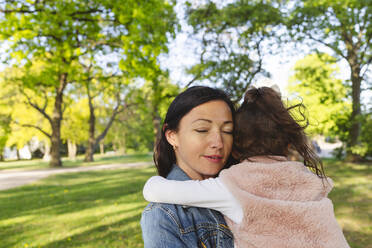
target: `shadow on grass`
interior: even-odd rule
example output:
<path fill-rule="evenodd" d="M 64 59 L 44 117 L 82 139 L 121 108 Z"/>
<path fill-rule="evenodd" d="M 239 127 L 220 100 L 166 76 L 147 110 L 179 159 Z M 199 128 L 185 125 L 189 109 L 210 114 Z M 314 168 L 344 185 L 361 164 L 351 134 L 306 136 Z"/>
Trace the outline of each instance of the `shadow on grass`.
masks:
<path fill-rule="evenodd" d="M 43 245 L 43 248 L 54 248 L 77 247 L 82 247 L 87 244 L 91 242 L 91 237 L 99 237 L 94 239 L 95 247 L 113 247 L 113 243 L 119 243 L 120 246 L 114 246 L 117 247 L 142 247 L 141 235 L 136 225 L 130 225 L 136 223 L 140 220 L 141 215 L 140 213 L 130 217 L 121 219 L 115 223 L 111 223 L 106 225 L 102 225 L 85 231 L 78 234 L 67 237 L 61 240 L 55 241 L 45 245 Z M 140 207 L 139 211 L 143 210 Z"/>
<path fill-rule="evenodd" d="M 140 214 L 146 204 L 142 196 L 142 189 L 145 182 L 149 177 L 155 174 L 154 168 L 110 170 L 63 174 L 53 176 L 36 183 L 36 185 L 30 185 L 10 190 L 0 192 L 0 247 L 22 247 L 20 243 L 30 239 L 29 244 L 36 243 L 32 241 L 49 231 L 47 226 L 54 225 L 50 222 L 69 222 L 69 229 L 85 228 L 91 224 L 94 228 L 64 239 L 50 243 L 45 247 L 74 247 L 70 244 L 78 245 L 88 241 L 103 242 L 98 247 L 112 247 L 104 245 L 107 240 L 122 238 L 122 242 L 130 242 L 125 240 L 127 234 L 138 241 L 134 243 L 142 243 L 139 225 Z M 120 219 L 117 223 L 102 225 L 102 219 L 114 217 Z M 128 217 L 122 217 L 123 214 L 131 215 Z M 103 229 L 107 231 L 100 234 Z M 59 230 L 51 230 L 55 233 Z M 120 226 L 119 230 L 115 229 Z"/>
<path fill-rule="evenodd" d="M 334 205 L 335 213 L 339 222 L 344 224 L 344 234 L 351 247 L 356 248 L 372 248 L 371 221 L 372 213 L 371 209 L 372 203 L 372 163 L 349 163 L 341 161 L 325 161 L 327 175 L 331 177 L 335 182 L 335 186 L 329 195 Z"/>
<path fill-rule="evenodd" d="M 144 184 L 147 178 L 154 174 L 153 172 L 145 173 L 138 175 L 137 169 L 126 169 L 122 170 L 109 170 L 86 172 L 54 175 L 44 180 L 42 185 L 37 184 L 0 192 L 0 205 L 2 210 L 0 214 L 0 219 L 6 219 L 21 215 L 33 214 L 41 211 L 53 214 L 63 214 L 75 211 L 79 211 L 96 206 L 96 202 L 102 202 L 109 204 L 118 199 L 118 197 L 141 193 Z M 4 211 L 7 215 L 3 215 Z"/>
<path fill-rule="evenodd" d="M 372 248 L 371 237 L 369 237 L 369 234 L 365 232 L 358 232 L 345 228 L 343 231 L 345 235 L 350 246 L 350 247 L 355 248 Z"/>
<path fill-rule="evenodd" d="M 34 160 L 29 160 L 9 161 L 4 161 L 0 162 L 0 171 L 5 170 L 13 169 L 15 170 L 31 168 L 32 169 L 39 168 L 37 169 L 48 168 L 48 162 L 46 162 L 40 159 L 36 159 Z"/>

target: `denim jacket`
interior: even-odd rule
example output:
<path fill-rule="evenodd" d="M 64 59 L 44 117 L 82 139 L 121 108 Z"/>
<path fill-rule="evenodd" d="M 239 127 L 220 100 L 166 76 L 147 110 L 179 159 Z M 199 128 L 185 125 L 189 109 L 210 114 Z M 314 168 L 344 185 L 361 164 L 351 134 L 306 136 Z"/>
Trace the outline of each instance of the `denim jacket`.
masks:
<path fill-rule="evenodd" d="M 180 205 L 157 203 L 149 203 L 142 213 L 141 224 L 144 243 L 144 248 L 229 248 L 233 248 L 233 236 L 222 215 L 218 212 L 210 209 L 204 208 L 189 207 Z M 183 181 L 191 179 L 177 166 L 174 166 L 172 170 L 167 177 L 169 179 Z"/>

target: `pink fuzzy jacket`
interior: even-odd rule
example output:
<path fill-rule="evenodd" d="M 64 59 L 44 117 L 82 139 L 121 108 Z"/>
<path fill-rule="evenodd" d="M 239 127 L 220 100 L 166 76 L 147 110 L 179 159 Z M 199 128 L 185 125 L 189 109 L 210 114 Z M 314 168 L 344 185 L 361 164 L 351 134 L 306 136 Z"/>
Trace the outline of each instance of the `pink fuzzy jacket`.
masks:
<path fill-rule="evenodd" d="M 234 234 L 235 245 L 239 248 L 345 248 L 349 246 L 335 217 L 331 200 L 327 196 L 332 188 L 333 182 L 328 178 L 329 184 L 321 179 L 311 172 L 300 162 L 286 161 L 280 161 L 269 163 L 245 161 L 221 172 L 220 177 L 223 182 L 242 205 L 244 214 L 242 222 L 237 224 L 226 218 L 228 224 Z"/>

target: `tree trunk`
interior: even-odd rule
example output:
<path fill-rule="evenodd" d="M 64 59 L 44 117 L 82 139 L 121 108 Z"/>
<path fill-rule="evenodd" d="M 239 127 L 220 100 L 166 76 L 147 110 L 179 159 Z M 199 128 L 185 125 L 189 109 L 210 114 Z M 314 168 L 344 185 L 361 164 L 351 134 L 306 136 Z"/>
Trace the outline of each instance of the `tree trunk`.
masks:
<path fill-rule="evenodd" d="M 93 103 L 93 98 L 90 93 L 89 83 L 86 84 L 86 85 L 88 97 L 89 109 L 90 113 L 89 122 L 89 132 L 88 145 L 85 156 L 85 161 L 89 162 L 93 161 L 93 156 L 96 146 L 103 140 L 111 126 L 112 126 L 113 122 L 115 119 L 117 114 L 124 110 L 119 108 L 122 106 L 119 104 L 121 103 L 119 93 L 117 96 L 117 104 L 113 111 L 107 124 L 101 134 L 99 134 L 95 139 L 95 123 L 96 119 L 94 111 L 95 111 Z"/>
<path fill-rule="evenodd" d="M 91 121 L 92 117 L 90 117 L 89 126 L 90 124 L 89 131 L 89 135 L 87 147 L 85 155 L 85 157 L 84 161 L 89 162 L 95 161 L 93 157 L 96 143 L 95 144 L 95 139 L 94 135 L 95 131 L 95 124 L 92 124 L 92 122 L 95 123 L 95 120 Z"/>
<path fill-rule="evenodd" d="M 88 100 L 90 116 L 89 117 L 89 135 L 87 147 L 84 161 L 89 162 L 95 161 L 94 160 L 93 156 L 94 152 L 96 143 L 95 136 L 95 124 L 96 120 L 93 103 L 93 100 L 90 93 L 89 84 L 87 84 L 87 88 Z"/>
<path fill-rule="evenodd" d="M 159 112 L 159 107 L 161 100 L 161 87 L 160 87 L 158 79 L 155 79 L 153 82 L 153 92 L 152 111 L 152 117 L 154 136 L 154 142 L 153 147 L 155 146 L 156 142 L 160 137 L 161 133 L 161 118 Z"/>
<path fill-rule="evenodd" d="M 76 143 L 72 142 L 71 140 L 67 140 L 68 150 L 68 156 L 70 160 L 76 160 L 77 147 Z"/>
<path fill-rule="evenodd" d="M 17 160 L 20 160 L 21 159 L 20 156 L 19 150 L 16 146 L 16 154 Z"/>
<path fill-rule="evenodd" d="M 43 159 L 45 161 L 50 161 L 51 157 L 50 156 L 50 147 L 48 142 L 45 142 L 44 150 L 45 148 Z"/>
<path fill-rule="evenodd" d="M 155 110 L 153 116 L 153 122 L 154 138 L 154 144 L 156 144 L 156 141 L 160 138 L 161 132 L 161 118 L 159 114 L 157 109 L 153 109 Z"/>
<path fill-rule="evenodd" d="M 104 153 L 104 144 L 102 141 L 100 144 L 100 154 L 103 155 Z"/>
<path fill-rule="evenodd" d="M 4 147 L 3 147 L 1 148 L 0 149 L 0 161 L 4 161 Z"/>
<path fill-rule="evenodd" d="M 361 130 L 361 122 L 360 118 L 361 112 L 361 98 L 360 100 L 361 92 L 361 83 L 362 79 L 360 75 L 360 70 L 361 72 L 360 66 L 357 61 L 356 56 L 350 56 L 349 60 L 349 64 L 351 69 L 352 95 L 352 104 L 351 123 L 347 153 L 346 159 L 349 161 L 358 161 L 362 158 L 360 156 L 352 152 L 351 148 L 359 144 L 359 138 Z"/>
<path fill-rule="evenodd" d="M 60 157 L 61 136 L 61 132 L 60 134 L 61 128 L 62 114 L 63 94 L 64 90 L 67 84 L 67 73 L 64 73 L 60 75 L 60 80 L 59 85 L 56 89 L 56 94 L 54 106 L 51 123 L 52 130 L 51 141 L 51 148 L 50 152 L 51 156 L 50 165 L 52 167 L 62 167 L 61 156 Z"/>
<path fill-rule="evenodd" d="M 119 141 L 119 151 L 120 155 L 125 155 L 126 153 L 126 142 L 125 138 L 121 139 Z"/>
<path fill-rule="evenodd" d="M 125 143 L 125 139 L 122 139 L 118 141 L 118 147 L 117 151 L 118 150 L 117 154 L 120 155 L 125 155 L 126 153 Z"/>

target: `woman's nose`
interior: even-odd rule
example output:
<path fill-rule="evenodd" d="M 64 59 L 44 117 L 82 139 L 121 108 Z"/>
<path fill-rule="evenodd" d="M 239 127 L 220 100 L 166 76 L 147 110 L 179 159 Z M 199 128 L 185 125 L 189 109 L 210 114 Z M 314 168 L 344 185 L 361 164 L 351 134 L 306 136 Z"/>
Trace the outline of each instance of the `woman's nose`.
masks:
<path fill-rule="evenodd" d="M 213 134 L 211 138 L 210 143 L 210 144 L 212 148 L 216 148 L 219 149 L 223 147 L 223 143 L 222 134 L 220 132 L 217 132 L 213 133 Z"/>

